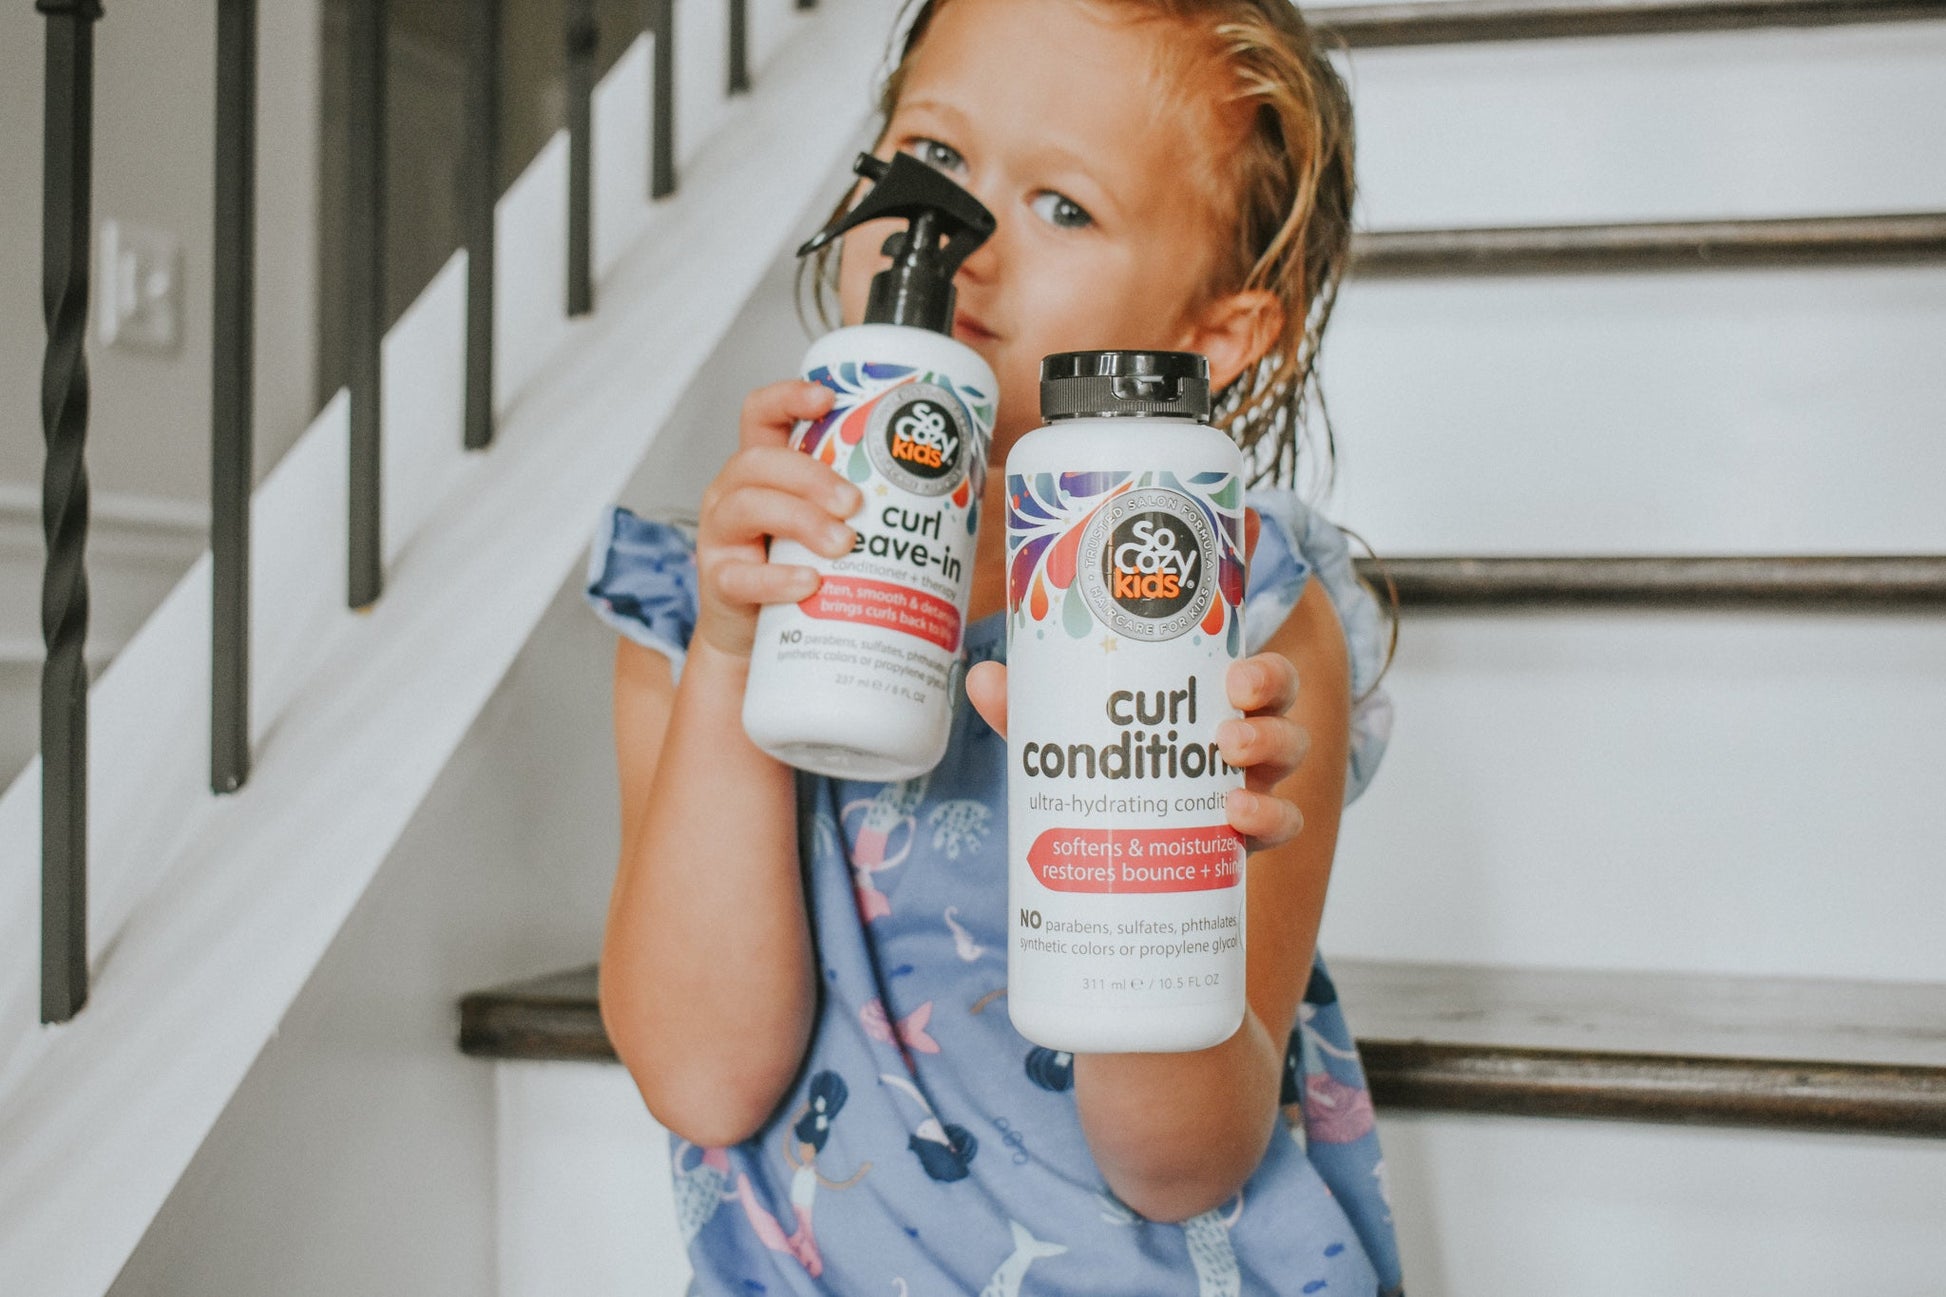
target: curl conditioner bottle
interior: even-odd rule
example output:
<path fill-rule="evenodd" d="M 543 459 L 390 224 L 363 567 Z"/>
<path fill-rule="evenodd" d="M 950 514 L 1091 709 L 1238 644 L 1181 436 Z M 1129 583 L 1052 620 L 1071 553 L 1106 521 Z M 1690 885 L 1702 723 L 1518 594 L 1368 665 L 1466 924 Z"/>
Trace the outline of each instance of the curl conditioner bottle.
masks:
<path fill-rule="evenodd" d="M 835 777 L 887 782 L 932 770 L 944 754 L 963 667 L 961 653 L 988 443 L 996 411 L 997 380 L 983 358 L 951 336 L 955 296 L 952 280 L 962 262 L 995 229 L 991 213 L 945 175 L 905 153 L 887 161 L 862 153 L 855 168 L 876 182 L 864 200 L 799 250 L 805 254 L 865 221 L 896 215 L 910 224 L 883 245 L 893 264 L 874 278 L 863 323 L 830 332 L 809 348 L 802 373 L 837 394 L 832 411 L 794 432 L 792 446 L 823 461 L 861 487 L 865 503 L 851 520 L 857 541 L 848 555 L 832 561 L 790 540 L 772 540 L 771 560 L 816 568 L 822 578 L 816 593 L 796 604 L 770 605 L 760 613 L 743 710 L 744 727 L 757 746 L 792 766 Z"/>
<path fill-rule="evenodd" d="M 1209 426 L 1207 361 L 1187 352 L 1090 351 L 1049 355 L 1040 371 L 1043 426 L 1020 439 L 1007 458 L 1008 645 L 1009 1009 L 1017 1031 L 1039 1045 L 1072 1052 L 1173 1052 L 1209 1047 L 1235 1033 L 1245 1012 L 1245 848 L 1227 821 L 1225 794 L 1244 781 L 1219 755 L 1214 730 L 1237 712 L 1228 702 L 1225 672 L 1241 653 L 1244 553 L 1242 454 L 1225 434 Z"/>

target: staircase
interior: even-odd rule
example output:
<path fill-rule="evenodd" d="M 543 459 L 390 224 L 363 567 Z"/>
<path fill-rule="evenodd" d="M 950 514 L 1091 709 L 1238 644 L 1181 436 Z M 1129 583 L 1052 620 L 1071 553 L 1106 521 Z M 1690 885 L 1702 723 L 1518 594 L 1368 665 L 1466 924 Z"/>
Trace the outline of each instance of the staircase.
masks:
<path fill-rule="evenodd" d="M 674 96 L 680 193 L 649 203 L 653 38 L 644 37 L 595 91 L 591 266 L 600 309 L 573 320 L 563 312 L 562 276 L 569 245 L 570 140 L 559 136 L 497 204 L 496 441 L 481 454 L 462 449 L 467 263 L 456 255 L 384 341 L 384 598 L 356 612 L 345 606 L 347 400 L 334 400 L 252 497 L 250 782 L 224 797 L 209 791 L 211 556 L 205 551 L 89 689 L 88 1003 L 67 1022 L 39 1023 L 41 759 L 32 760 L 0 803 L 0 1151 L 0 1293 L 91 1295 L 169 1282 L 129 1262 L 178 1187 L 198 1184 L 193 1165 L 225 1144 L 217 1119 L 247 1098 L 282 1026 L 303 1019 L 301 997 L 472 732 L 493 722 L 492 699 L 562 587 L 578 573 L 593 519 L 648 455 L 686 390 L 784 246 L 830 201 L 867 106 L 863 95 L 893 13 L 877 0 L 835 0 L 804 14 L 787 0 L 678 0 L 675 43 L 694 71 Z M 731 99 L 726 86 L 733 12 L 756 84 Z M 478 869 L 459 860 L 438 908 L 449 915 Z M 321 1148 L 297 1177 L 326 1183 L 342 1145 Z M 339 1282 L 337 1291 L 394 1291 L 397 1270 Z M 283 1120 L 313 1120 L 314 1074 Z M 204 1256 L 247 1251 L 249 1231 L 228 1223 L 232 1248 L 192 1247 Z M 414 954 L 431 927 L 394 945 Z M 473 965 L 488 976 L 518 953 Z M 751 203 L 756 190 L 798 201 Z"/>
<path fill-rule="evenodd" d="M 1407 611 L 1391 685 L 1401 718 L 1384 773 L 1346 822 L 1323 936 L 1378 1101 L 1409 1290 L 1418 1294 L 1938 1293 L 1946 1283 L 1946 870 L 1946 769 L 1932 736 L 1946 728 L 1946 437 L 1946 151 L 1946 5 L 1904 0 L 1431 0 L 1311 11 L 1346 40 L 1359 114 L 1366 233 L 1324 357 L 1343 470 L 1330 511 L 1374 540 Z M 662 1139 L 603 1037 L 586 960 L 463 997 L 460 1049 L 495 1063 L 502 1293 L 681 1292 L 684 1272 Z"/>
<path fill-rule="evenodd" d="M 1369 233 L 1325 356 L 1344 469 L 1331 511 L 1375 540 L 1408 608 L 1393 687 L 1402 721 L 1383 776 L 1346 824 L 1323 937 L 1378 1095 L 1410 1290 L 1419 1294 L 1939 1292 L 1946 1267 L 1946 962 L 1941 769 L 1932 735 L 1946 728 L 1942 590 L 1946 300 L 1939 213 L 1946 208 L 1946 26 L 1937 0 L 1438 0 L 1332 11 L 1353 55 Z M 578 601 L 580 549 L 600 503 L 680 504 L 710 471 L 735 394 L 796 358 L 784 249 L 838 181 L 890 17 L 885 4 L 752 0 L 754 92 L 722 97 L 726 6 L 678 0 L 682 190 L 643 204 L 652 44 L 630 51 L 594 98 L 595 316 L 561 312 L 570 144 L 560 137 L 499 205 L 498 442 L 484 457 L 459 454 L 464 258 L 450 264 L 387 343 L 388 513 L 386 599 L 365 615 L 343 610 L 345 407 L 331 407 L 258 494 L 256 773 L 241 794 L 216 799 L 206 788 L 208 556 L 94 683 L 91 1002 L 61 1027 L 34 1023 L 32 876 L 0 877 L 0 1294 L 497 1291 L 510 1297 L 682 1291 L 664 1140 L 599 1033 L 589 968 L 614 855 L 612 763 L 604 713 L 612 641 Z M 38 762 L 0 798 L 0 860 L 35 855 Z M 761 191 L 816 196 L 800 211 L 751 209 Z"/>

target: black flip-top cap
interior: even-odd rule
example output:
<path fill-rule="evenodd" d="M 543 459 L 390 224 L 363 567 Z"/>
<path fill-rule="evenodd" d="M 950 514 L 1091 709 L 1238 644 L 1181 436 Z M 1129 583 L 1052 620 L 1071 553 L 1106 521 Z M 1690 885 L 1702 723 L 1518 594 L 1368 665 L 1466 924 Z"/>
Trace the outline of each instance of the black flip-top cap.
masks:
<path fill-rule="evenodd" d="M 1148 416 L 1185 417 L 1207 423 L 1211 412 L 1207 359 L 1202 354 L 1170 351 L 1096 350 L 1055 353 L 1044 358 L 1041 367 L 1041 410 L 1044 421 L 1078 417 Z"/>

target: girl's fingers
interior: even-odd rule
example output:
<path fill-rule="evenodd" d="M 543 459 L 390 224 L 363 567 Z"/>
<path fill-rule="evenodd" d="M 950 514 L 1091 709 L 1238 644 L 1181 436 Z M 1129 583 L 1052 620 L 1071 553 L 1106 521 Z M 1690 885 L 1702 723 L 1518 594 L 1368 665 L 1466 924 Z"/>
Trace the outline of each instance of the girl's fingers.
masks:
<path fill-rule="evenodd" d="M 965 682 L 968 698 L 978 713 L 994 731 L 1004 738 L 1007 732 L 1007 710 L 1006 667 L 1000 663 L 988 661 L 973 665 L 968 671 Z"/>
<path fill-rule="evenodd" d="M 780 537 L 797 541 L 819 555 L 835 559 L 849 552 L 855 540 L 855 532 L 845 523 L 803 497 L 780 490 L 748 486 L 731 492 L 717 500 L 711 516 L 716 541 L 733 544 L 745 539 L 763 536 Z"/>
<path fill-rule="evenodd" d="M 1229 824 L 1244 837 L 1246 850 L 1252 852 L 1280 845 L 1296 837 L 1303 827 L 1303 815 L 1293 803 L 1274 794 L 1246 789 L 1232 789 L 1226 795 L 1226 811 Z"/>
<path fill-rule="evenodd" d="M 761 562 L 732 561 L 716 565 L 705 579 L 714 586 L 714 593 L 725 603 L 747 606 L 798 602 L 814 594 L 821 580 L 815 570 L 806 566 Z"/>
<path fill-rule="evenodd" d="M 1300 767 L 1311 745 L 1308 729 L 1281 715 L 1266 715 L 1227 720 L 1218 725 L 1215 736 L 1222 758 L 1231 765 L 1246 770 L 1246 784 L 1253 789 L 1271 789 Z"/>
<path fill-rule="evenodd" d="M 1233 663 L 1226 674 L 1226 690 L 1231 704 L 1247 715 L 1264 714 L 1284 714 L 1296 703 L 1299 684 L 1296 668 L 1289 660 L 1276 653 L 1260 653 Z"/>
<path fill-rule="evenodd" d="M 787 380 L 757 388 L 748 394 L 742 408 L 740 420 L 740 441 L 743 446 L 784 446 L 793 427 L 798 421 L 814 419 L 829 411 L 836 395 L 824 385 L 806 380 Z"/>
<path fill-rule="evenodd" d="M 735 453 L 703 494 L 702 511 L 705 517 L 730 494 L 747 487 L 763 487 L 799 496 L 839 518 L 849 518 L 864 504 L 861 489 L 838 475 L 833 469 L 797 451 L 779 447 L 751 447 Z"/>

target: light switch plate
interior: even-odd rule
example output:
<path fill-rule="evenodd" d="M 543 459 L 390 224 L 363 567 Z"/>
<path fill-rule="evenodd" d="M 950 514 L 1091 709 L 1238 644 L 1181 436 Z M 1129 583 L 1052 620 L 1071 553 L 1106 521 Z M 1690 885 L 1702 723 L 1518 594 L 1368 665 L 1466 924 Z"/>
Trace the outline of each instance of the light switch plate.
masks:
<path fill-rule="evenodd" d="M 182 257 L 180 243 L 168 232 L 107 218 L 101 228 L 97 312 L 102 345 L 158 354 L 173 354 L 180 348 L 182 329 Z"/>

